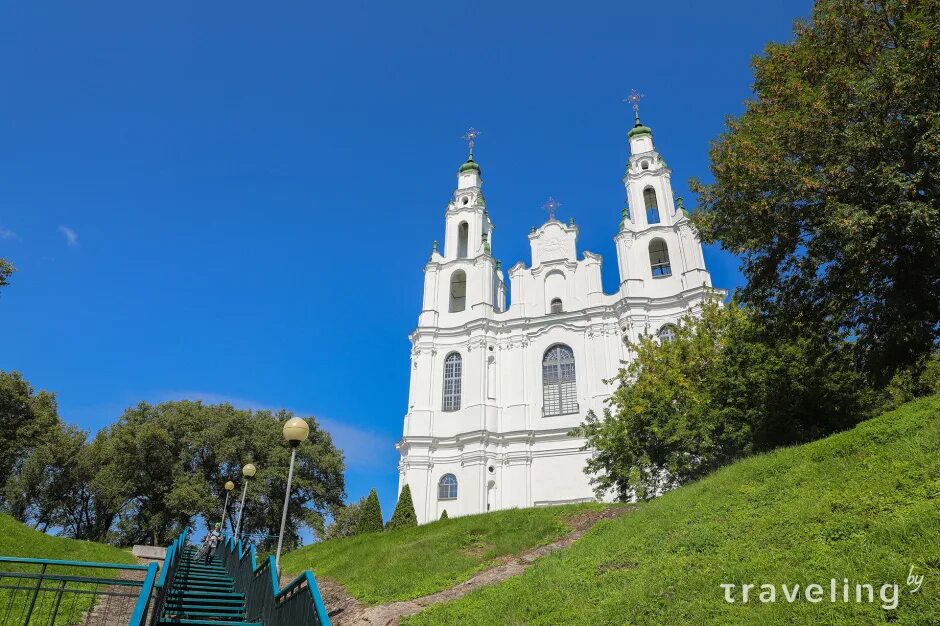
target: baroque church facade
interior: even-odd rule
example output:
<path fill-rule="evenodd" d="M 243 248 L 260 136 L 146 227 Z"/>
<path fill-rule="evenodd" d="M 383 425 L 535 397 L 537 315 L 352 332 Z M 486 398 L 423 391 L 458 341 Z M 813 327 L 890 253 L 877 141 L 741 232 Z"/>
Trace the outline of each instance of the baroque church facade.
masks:
<path fill-rule="evenodd" d="M 630 154 L 623 180 L 627 199 L 618 231 L 614 237 L 620 281 L 616 293 L 603 293 L 600 256 L 587 251 L 577 258 L 578 227 L 553 218 L 530 232 L 531 266 L 520 262 L 508 270 L 509 284 L 493 254 L 493 226 L 482 191 L 482 172 L 472 153 L 457 173 L 457 187 L 446 209 L 443 251 L 436 245 L 425 268 L 422 306 L 412 343 L 409 400 L 400 442 L 399 489 L 409 484 L 419 523 L 438 520 L 445 509 L 450 517 L 503 509 L 591 501 L 596 498 L 584 469 L 591 452 L 583 450 L 584 440 L 567 434 L 592 410 L 600 415 L 617 382 L 608 382 L 631 357 L 625 342 L 649 333 L 670 340 L 678 321 L 713 292 L 699 240 L 680 203 L 673 197 L 668 166 L 654 148 L 652 132 L 638 120 L 628 134 Z"/>

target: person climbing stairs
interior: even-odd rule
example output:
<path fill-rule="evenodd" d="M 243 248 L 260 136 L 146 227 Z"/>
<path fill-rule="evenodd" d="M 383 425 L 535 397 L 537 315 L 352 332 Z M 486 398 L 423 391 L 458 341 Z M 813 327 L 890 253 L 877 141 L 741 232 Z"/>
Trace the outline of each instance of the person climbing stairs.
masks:
<path fill-rule="evenodd" d="M 217 553 L 206 563 L 204 559 L 197 557 L 195 548 L 187 547 L 184 551 L 174 578 L 168 590 L 167 599 L 157 623 L 159 625 L 167 625 L 176 624 L 198 626 L 263 626 L 262 621 L 246 621 L 245 594 L 236 592 L 233 578 L 227 573 Z"/>

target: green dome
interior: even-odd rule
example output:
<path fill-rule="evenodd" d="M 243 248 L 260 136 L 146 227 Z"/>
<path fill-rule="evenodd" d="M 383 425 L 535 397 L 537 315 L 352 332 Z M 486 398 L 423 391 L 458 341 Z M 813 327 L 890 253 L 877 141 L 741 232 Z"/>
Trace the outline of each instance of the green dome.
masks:
<path fill-rule="evenodd" d="M 462 173 L 471 170 L 477 170 L 477 173 L 481 171 L 478 164 L 472 160 L 472 156 L 459 168 L 459 172 Z"/>
<path fill-rule="evenodd" d="M 651 134 L 651 129 L 644 125 L 637 123 L 628 133 L 628 138 L 632 138 L 644 134 Z"/>

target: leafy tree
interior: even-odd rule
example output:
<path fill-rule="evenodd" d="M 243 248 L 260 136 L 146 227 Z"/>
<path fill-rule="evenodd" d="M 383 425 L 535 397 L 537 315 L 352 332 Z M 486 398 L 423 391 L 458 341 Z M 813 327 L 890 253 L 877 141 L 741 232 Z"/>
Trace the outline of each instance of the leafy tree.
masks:
<path fill-rule="evenodd" d="M 631 346 L 636 358 L 618 374 L 619 384 L 602 419 L 590 412 L 585 423 L 573 433 L 587 437 L 587 446 L 596 452 L 586 467 L 599 494 L 613 489 L 620 499 L 649 498 L 739 458 L 776 447 L 808 441 L 849 426 L 864 418 L 873 398 L 851 361 L 848 344 L 838 337 L 811 337 L 782 341 L 767 336 L 759 316 L 733 302 L 725 308 L 715 300 L 704 304 L 700 317 L 688 316 L 677 330 L 675 340 L 664 342 L 647 336 Z"/>
<path fill-rule="evenodd" d="M 70 496 L 76 474 L 75 464 L 79 462 L 86 444 L 86 433 L 57 422 L 44 432 L 42 438 L 17 465 L 4 486 L 3 493 L 7 511 L 19 520 L 32 525 L 38 530 L 45 531 L 49 528 L 61 525 L 63 502 Z"/>
<path fill-rule="evenodd" d="M 8 285 L 10 276 L 14 273 L 15 269 L 13 265 L 9 262 L 4 259 L 0 258 L 0 287 Z"/>
<path fill-rule="evenodd" d="M 373 532 L 382 531 L 384 526 L 381 509 L 376 490 L 372 489 L 361 508 L 356 530 L 356 535 Z"/>
<path fill-rule="evenodd" d="M 440 520 L 443 520 L 448 519 L 447 509 L 444 509 L 440 517 Z"/>
<path fill-rule="evenodd" d="M 57 410 L 57 405 L 54 394 L 43 391 L 35 392 L 32 387 L 19 372 L 13 372 L 0 372 L 0 482 L 5 482 L 19 471 L 26 459 L 36 447 L 41 445 L 48 433 L 52 432 L 61 425 Z M 5 497 L 0 494 L 0 503 L 4 503 Z"/>
<path fill-rule="evenodd" d="M 356 534 L 361 511 L 367 499 L 364 496 L 358 503 L 354 503 L 338 508 L 334 513 L 332 523 L 326 527 L 322 537 L 325 540 L 352 536 Z"/>
<path fill-rule="evenodd" d="M 386 527 L 387 530 L 393 530 L 401 528 L 417 526 L 417 519 L 409 485 L 405 484 L 401 492 L 393 514 L 389 522 Z"/>
<path fill-rule="evenodd" d="M 754 59 L 754 95 L 742 117 L 728 121 L 728 128 L 711 149 L 713 184 L 692 183 L 701 204 L 693 218 L 705 242 L 719 241 L 724 248 L 744 256 L 743 269 L 748 281 L 740 295 L 774 331 L 796 338 L 808 330 L 820 335 L 843 330 L 855 337 L 855 358 L 875 383 L 882 385 L 905 367 L 918 372 L 940 336 L 940 156 L 940 2 L 912 0 L 818 0 L 809 22 L 797 22 L 792 43 L 767 45 L 764 56 Z"/>
<path fill-rule="evenodd" d="M 250 461 L 259 469 L 248 488 L 242 530 L 267 537 L 260 547 L 266 549 L 276 542 L 286 486 L 290 452 L 281 435 L 281 424 L 294 415 L 288 412 L 238 410 L 230 404 L 206 405 L 200 402 L 180 401 L 151 405 L 144 402 L 129 410 L 103 435 L 113 455 L 110 464 L 114 481 L 134 497 L 119 517 L 117 531 L 121 543 L 152 542 L 164 545 L 199 516 L 206 520 L 219 520 L 225 494 L 223 487 L 226 480 L 235 480 L 241 488 L 241 466 Z M 311 419 L 310 438 L 298 447 L 285 540 L 287 548 L 299 544 L 299 530 L 305 526 L 322 533 L 323 514 L 341 506 L 344 494 L 343 458 L 328 434 Z M 230 504 L 229 513 L 234 517 L 238 507 Z"/>

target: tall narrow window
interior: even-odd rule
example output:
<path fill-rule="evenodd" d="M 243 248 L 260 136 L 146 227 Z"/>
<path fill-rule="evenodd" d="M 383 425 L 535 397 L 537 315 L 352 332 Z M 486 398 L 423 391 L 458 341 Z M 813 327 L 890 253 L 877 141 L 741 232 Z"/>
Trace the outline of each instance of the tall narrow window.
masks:
<path fill-rule="evenodd" d="M 658 336 L 662 342 L 669 342 L 674 340 L 676 336 L 676 327 L 672 324 L 665 324 L 660 328 L 658 332 Z"/>
<path fill-rule="evenodd" d="M 647 214 L 647 220 L 648 224 L 656 224 L 660 223 L 660 217 L 658 209 L 657 197 L 655 191 L 652 187 L 646 187 L 643 192 L 643 196 Z"/>
<path fill-rule="evenodd" d="M 550 307 L 550 311 L 552 314 L 559 313 L 563 312 L 563 306 L 561 298 L 555 298 L 551 300 Z"/>
<path fill-rule="evenodd" d="M 468 254 L 469 227 L 467 222 L 461 222 L 458 226 L 458 234 L 457 257 L 460 258 L 466 258 Z"/>
<path fill-rule="evenodd" d="M 567 345 L 557 344 L 546 351 L 543 360 L 543 415 L 547 417 L 574 413 L 578 410 L 574 352 Z"/>
<path fill-rule="evenodd" d="M 649 252 L 652 275 L 654 277 L 664 277 L 672 275 L 668 250 L 666 243 L 663 239 L 657 238 L 651 241 L 649 245 Z"/>
<path fill-rule="evenodd" d="M 438 496 L 439 500 L 455 500 L 457 497 L 457 478 L 452 474 L 446 474 L 439 480 L 438 491 Z"/>
<path fill-rule="evenodd" d="M 442 411 L 455 411 L 460 409 L 461 403 L 461 392 L 462 360 L 459 353 L 454 352 L 447 355 L 444 362 L 443 399 Z"/>
<path fill-rule="evenodd" d="M 450 297 L 449 312 L 460 312 L 465 310 L 466 302 L 466 273 L 462 270 L 457 270 L 452 274 L 450 284 Z"/>

